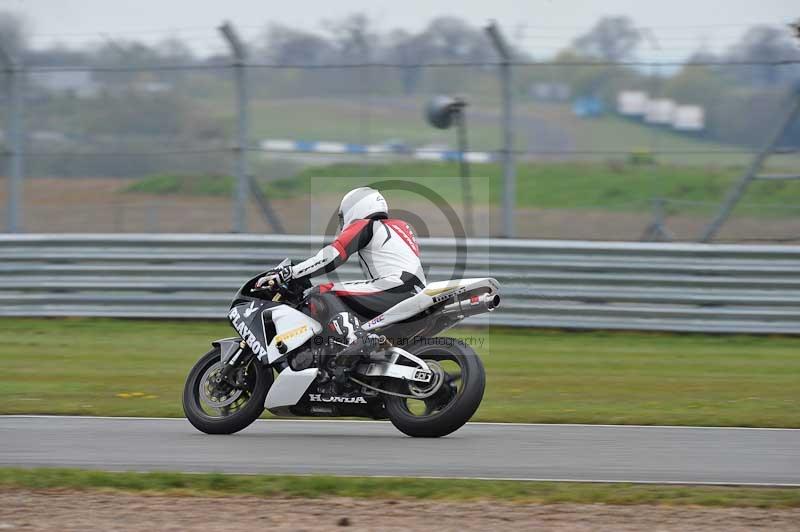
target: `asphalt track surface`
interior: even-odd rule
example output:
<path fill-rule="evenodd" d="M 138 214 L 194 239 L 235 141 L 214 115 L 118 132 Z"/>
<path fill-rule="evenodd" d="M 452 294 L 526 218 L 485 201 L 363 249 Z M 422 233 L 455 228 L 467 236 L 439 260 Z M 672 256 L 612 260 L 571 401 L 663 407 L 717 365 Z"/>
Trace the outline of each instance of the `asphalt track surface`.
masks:
<path fill-rule="evenodd" d="M 446 438 L 434 439 L 407 438 L 386 422 L 275 420 L 261 420 L 234 436 L 210 436 L 197 432 L 185 419 L 108 418 L 40 416 L 0 416 L 0 465 L 31 467 L 73 467 L 108 470 L 212 472 L 282 474 L 326 474 L 356 476 L 434 477 L 673 483 L 800 485 L 800 430 L 774 429 L 508 424 L 472 423 Z"/>

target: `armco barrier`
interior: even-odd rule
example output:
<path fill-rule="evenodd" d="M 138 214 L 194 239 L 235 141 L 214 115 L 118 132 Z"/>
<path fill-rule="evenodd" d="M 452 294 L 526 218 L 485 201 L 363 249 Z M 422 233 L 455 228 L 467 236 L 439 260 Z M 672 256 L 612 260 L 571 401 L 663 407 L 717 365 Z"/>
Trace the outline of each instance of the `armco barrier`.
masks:
<path fill-rule="evenodd" d="M 429 280 L 492 275 L 502 283 L 502 306 L 494 313 L 473 318 L 469 322 L 512 326 L 568 328 L 800 334 L 800 246 L 763 246 L 472 239 L 462 242 L 460 259 L 454 240 L 431 238 L 420 241 Z M 302 258 L 317 250 L 321 239 L 303 236 L 203 235 L 30 235 L 0 235 L 0 316 L 95 316 L 197 318 L 223 318 L 230 298 L 243 281 L 287 257 Z M 340 268 L 343 280 L 360 277 L 356 264 Z"/>

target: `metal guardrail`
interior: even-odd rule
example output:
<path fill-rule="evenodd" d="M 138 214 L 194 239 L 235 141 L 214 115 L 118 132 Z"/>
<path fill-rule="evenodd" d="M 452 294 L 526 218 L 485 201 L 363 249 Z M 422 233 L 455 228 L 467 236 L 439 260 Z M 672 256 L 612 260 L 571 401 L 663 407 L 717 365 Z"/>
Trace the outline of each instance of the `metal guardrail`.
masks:
<path fill-rule="evenodd" d="M 464 269 L 458 277 L 494 276 L 502 283 L 503 302 L 497 312 L 472 318 L 470 323 L 515 326 L 592 329 L 625 329 L 730 333 L 775 333 L 800 334 L 800 247 L 696 244 L 656 244 L 596 242 L 471 239 L 462 247 Z M 322 239 L 302 236 L 201 235 L 4 235 L 0 236 L 0 316 L 99 316 L 187 318 L 223 318 L 230 298 L 243 281 L 288 256 L 301 259 L 318 249 Z M 453 240 L 432 238 L 420 241 L 429 281 L 453 277 L 457 251 Z M 337 270 L 343 280 L 359 278 L 360 270 L 348 264 Z"/>

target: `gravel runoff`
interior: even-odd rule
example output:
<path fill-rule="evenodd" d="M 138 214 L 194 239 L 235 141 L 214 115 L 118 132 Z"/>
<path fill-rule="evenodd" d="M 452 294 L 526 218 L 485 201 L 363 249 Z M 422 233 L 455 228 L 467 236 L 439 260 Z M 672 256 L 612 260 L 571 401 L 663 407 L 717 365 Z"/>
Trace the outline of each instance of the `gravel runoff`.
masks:
<path fill-rule="evenodd" d="M 278 498 L 169 496 L 90 490 L 0 490 L 0 530 L 41 531 L 84 531 L 88 530 L 117 531 L 300 530 L 314 531 L 327 530 L 431 530 L 478 531 L 493 530 L 604 531 L 679 530 L 736 532 L 763 529 L 773 531 L 800 531 L 800 509 L 771 510 L 752 508 L 723 508 L 641 505 L 629 506 L 561 504 L 546 505 L 481 501 L 475 502 L 450 502 L 407 500 L 360 500 L 347 498 L 295 499 Z"/>

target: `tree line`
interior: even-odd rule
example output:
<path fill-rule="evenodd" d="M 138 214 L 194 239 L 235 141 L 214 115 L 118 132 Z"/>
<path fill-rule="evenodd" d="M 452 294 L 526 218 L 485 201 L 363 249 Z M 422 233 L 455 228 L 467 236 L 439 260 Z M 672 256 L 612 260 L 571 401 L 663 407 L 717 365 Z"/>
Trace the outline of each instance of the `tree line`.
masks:
<path fill-rule="evenodd" d="M 689 104 L 703 105 L 707 114 L 706 137 L 715 141 L 744 145 L 758 145 L 772 125 L 768 117 L 779 116 L 791 87 L 800 82 L 800 49 L 789 28 L 756 25 L 745 32 L 739 41 L 723 52 L 713 53 L 700 47 L 680 67 L 662 68 L 634 63 L 653 37 L 625 16 L 606 16 L 551 58 L 536 58 L 511 40 L 515 61 L 537 63 L 515 68 L 515 90 L 519 98 L 527 98 L 532 82 L 553 81 L 567 84 L 574 96 L 592 95 L 602 99 L 612 109 L 618 90 L 638 89 Z M 366 64 L 394 64 L 389 76 L 382 68 L 267 71 L 252 72 L 255 97 L 344 95 L 354 97 L 427 94 L 433 92 L 474 93 L 495 101 L 499 96 L 493 64 L 498 59 L 483 29 L 454 16 L 436 17 L 420 30 L 381 29 L 365 14 L 355 14 L 323 22 L 317 31 L 276 24 L 266 25 L 258 38 L 249 42 L 250 62 L 289 67 L 299 65 L 311 67 Z M 31 47 L 26 21 L 13 13 L 0 12 L 0 46 L 29 65 L 40 67 L 74 66 L 78 65 L 108 67 L 137 65 L 153 67 L 168 65 L 229 65 L 228 56 L 199 54 L 179 38 L 171 37 L 154 44 L 111 36 L 94 45 L 76 49 L 56 44 L 44 49 Z M 106 132 L 125 129 L 123 122 L 134 117 L 144 135 L 156 130 L 173 134 L 184 132 L 186 122 L 200 130 L 189 135 L 215 137 L 224 132 L 209 119 L 198 118 L 186 97 L 196 95 L 213 96 L 229 78 L 227 71 L 156 70 L 148 72 L 93 72 L 92 77 L 107 86 L 126 85 L 141 79 L 163 81 L 181 87 L 179 94 L 153 96 L 132 114 L 129 106 L 111 109 L 69 122 L 74 129 L 85 123 Z M 433 69 L 419 66 L 440 63 L 483 65 L 475 67 Z M 164 108 L 185 115 L 164 124 Z M 69 106 L 51 101 L 49 111 L 67 111 Z M 800 126 L 792 130 L 790 141 L 800 144 Z M 145 115 L 152 112 L 154 119 L 149 121 Z"/>

